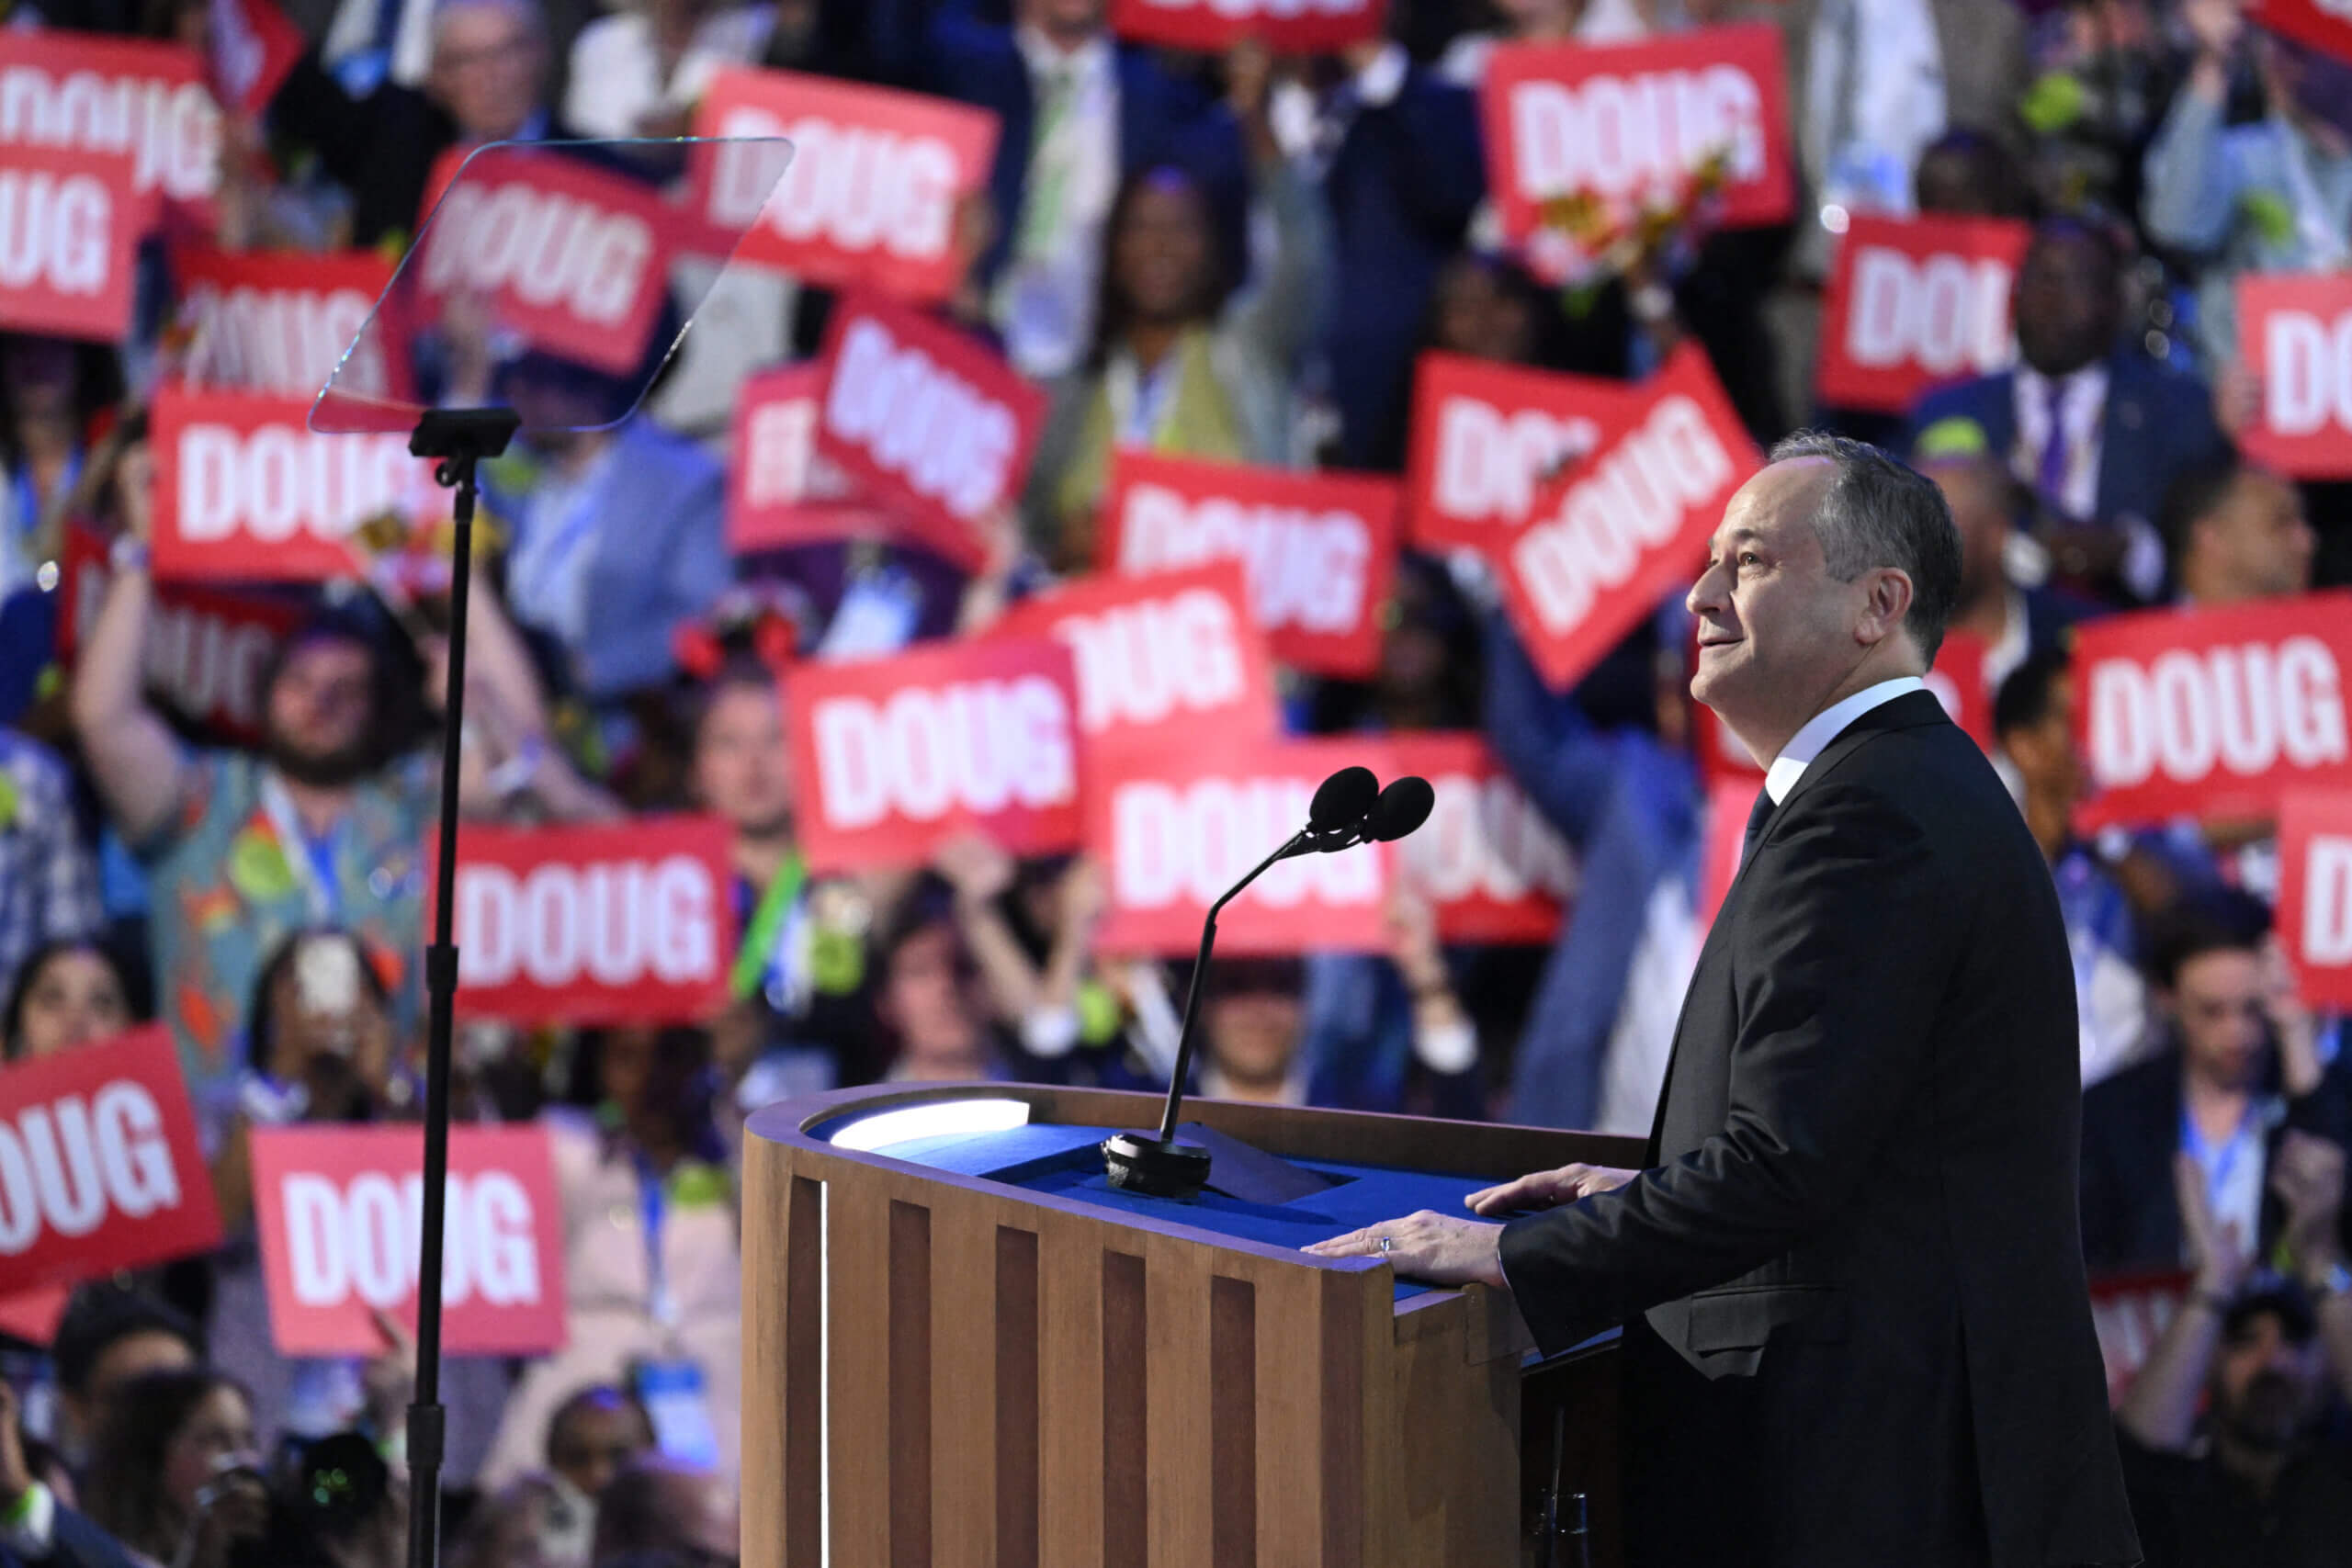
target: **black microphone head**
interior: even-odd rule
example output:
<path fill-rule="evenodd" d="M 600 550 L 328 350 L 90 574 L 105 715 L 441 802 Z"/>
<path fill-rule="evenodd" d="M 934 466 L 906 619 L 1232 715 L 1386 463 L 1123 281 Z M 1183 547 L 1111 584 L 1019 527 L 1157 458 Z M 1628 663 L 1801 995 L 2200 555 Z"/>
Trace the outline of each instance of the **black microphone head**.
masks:
<path fill-rule="evenodd" d="M 1310 831 L 1324 832 L 1353 826 L 1364 820 L 1379 795 L 1379 783 L 1372 771 L 1363 766 L 1349 766 L 1333 773 L 1319 785 L 1312 799 L 1307 825 Z"/>
<path fill-rule="evenodd" d="M 1434 789 L 1425 778 L 1410 774 L 1393 781 L 1377 797 L 1369 814 L 1366 837 L 1374 841 L 1390 841 L 1403 838 L 1419 828 L 1430 815 L 1434 802 Z"/>

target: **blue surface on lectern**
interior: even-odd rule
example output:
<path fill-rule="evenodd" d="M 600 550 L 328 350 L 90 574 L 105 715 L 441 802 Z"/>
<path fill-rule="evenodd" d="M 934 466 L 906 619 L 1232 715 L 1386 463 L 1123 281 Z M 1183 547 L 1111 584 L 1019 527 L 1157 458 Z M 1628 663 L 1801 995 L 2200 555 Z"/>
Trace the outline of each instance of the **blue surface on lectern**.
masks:
<path fill-rule="evenodd" d="M 1289 1163 L 1339 1179 L 1337 1185 L 1281 1205 L 1252 1204 L 1209 1190 L 1188 1201 L 1156 1199 L 1116 1190 L 1108 1183 L 1098 1145 L 1118 1129 L 1034 1123 L 1006 1130 L 921 1138 L 889 1145 L 876 1152 L 926 1168 L 994 1180 L 1037 1193 L 1279 1247 L 1296 1247 L 1420 1210 L 1466 1215 L 1464 1198 L 1494 1182 L 1489 1179 L 1303 1159 Z M 1395 1292 L 1401 1300 L 1436 1287 L 1399 1280 Z"/>

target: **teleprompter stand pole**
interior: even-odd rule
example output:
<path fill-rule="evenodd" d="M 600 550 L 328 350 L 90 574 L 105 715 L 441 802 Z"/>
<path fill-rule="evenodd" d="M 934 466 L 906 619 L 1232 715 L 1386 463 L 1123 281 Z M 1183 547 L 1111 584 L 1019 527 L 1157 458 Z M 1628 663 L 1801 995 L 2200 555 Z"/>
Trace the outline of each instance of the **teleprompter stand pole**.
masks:
<path fill-rule="evenodd" d="M 434 940 L 424 954 L 429 1005 L 415 1382 L 405 1430 L 410 1477 L 408 1568 L 435 1568 L 439 1555 L 440 1478 L 445 1449 L 445 1413 L 438 1398 L 441 1362 L 442 1289 L 454 996 L 459 968 L 453 918 L 469 600 L 478 461 L 501 456 L 520 424 L 512 409 L 436 409 L 424 412 L 410 438 L 412 455 L 437 459 L 435 481 L 455 491 L 450 618 L 437 841 Z"/>

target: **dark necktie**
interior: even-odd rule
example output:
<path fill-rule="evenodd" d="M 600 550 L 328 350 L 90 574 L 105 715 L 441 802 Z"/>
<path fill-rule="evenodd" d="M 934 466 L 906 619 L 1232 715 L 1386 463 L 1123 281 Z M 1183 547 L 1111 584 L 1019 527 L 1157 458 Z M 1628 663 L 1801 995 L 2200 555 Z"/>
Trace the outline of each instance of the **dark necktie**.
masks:
<path fill-rule="evenodd" d="M 1751 858 L 1765 831 L 1776 807 L 1769 789 L 1759 788 L 1747 825 L 1740 860 L 1743 865 Z"/>

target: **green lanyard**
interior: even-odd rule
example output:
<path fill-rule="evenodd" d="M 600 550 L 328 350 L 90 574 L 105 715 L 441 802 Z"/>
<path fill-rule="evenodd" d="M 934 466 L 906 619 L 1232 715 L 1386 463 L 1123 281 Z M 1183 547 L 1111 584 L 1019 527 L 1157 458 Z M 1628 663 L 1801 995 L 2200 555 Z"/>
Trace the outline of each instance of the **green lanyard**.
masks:
<path fill-rule="evenodd" d="M 805 863 L 796 850 L 788 855 L 759 902 L 732 967 L 729 983 L 731 994 L 738 999 L 749 998 L 758 991 L 782 928 L 806 881 Z"/>

